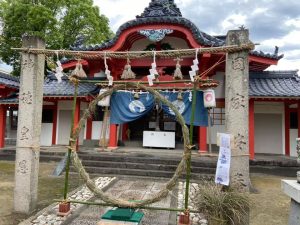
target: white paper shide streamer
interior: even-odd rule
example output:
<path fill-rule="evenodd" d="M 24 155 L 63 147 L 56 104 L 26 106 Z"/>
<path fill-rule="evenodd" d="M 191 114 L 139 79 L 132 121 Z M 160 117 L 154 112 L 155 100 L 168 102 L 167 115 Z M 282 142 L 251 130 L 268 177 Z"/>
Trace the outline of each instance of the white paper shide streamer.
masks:
<path fill-rule="evenodd" d="M 194 82 L 194 78 L 196 75 L 197 70 L 198 72 L 199 66 L 198 68 L 199 63 L 198 58 L 198 53 L 199 49 L 197 47 L 196 51 L 195 58 L 193 61 L 193 66 L 192 64 L 191 69 L 193 70 L 189 71 L 190 78 L 192 82 Z"/>
<path fill-rule="evenodd" d="M 221 133 L 220 134 L 220 147 L 218 160 L 217 165 L 215 180 L 215 183 L 224 185 L 228 186 L 229 184 L 230 178 L 230 174 L 231 154 L 231 138 L 229 134 Z"/>
<path fill-rule="evenodd" d="M 158 75 L 158 73 L 156 69 L 156 52 L 154 52 L 153 55 L 153 63 L 151 65 L 151 69 L 149 70 L 150 74 L 150 75 L 147 76 L 148 81 L 149 85 L 149 86 L 153 86 L 153 79 L 154 81 L 156 77 L 154 76 L 157 75 Z"/>
<path fill-rule="evenodd" d="M 56 52 L 57 57 L 57 61 L 56 62 L 57 66 L 55 70 L 55 76 L 57 79 L 58 83 L 61 83 L 62 79 L 63 75 L 64 76 L 63 72 L 63 68 L 61 62 L 60 63 L 58 52 Z"/>
<path fill-rule="evenodd" d="M 107 61 L 106 53 L 105 51 L 104 57 L 105 71 L 106 76 L 109 82 L 108 85 L 111 86 L 113 85 L 113 76 L 111 76 L 111 72 L 108 68 Z"/>

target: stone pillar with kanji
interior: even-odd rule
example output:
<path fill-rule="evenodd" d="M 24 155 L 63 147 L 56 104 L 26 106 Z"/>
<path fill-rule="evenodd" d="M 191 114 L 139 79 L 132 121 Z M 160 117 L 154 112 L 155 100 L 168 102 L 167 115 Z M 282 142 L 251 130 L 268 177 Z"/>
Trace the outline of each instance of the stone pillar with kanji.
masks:
<path fill-rule="evenodd" d="M 37 200 L 39 164 L 40 142 L 42 112 L 43 96 L 43 92 L 44 70 L 45 56 L 23 52 L 21 62 L 21 72 L 20 81 L 19 100 L 18 121 L 16 154 L 15 169 L 14 207 L 15 212 L 30 214 L 35 208 Z M 35 37 L 25 36 L 23 39 L 23 48 L 32 48 L 45 49 L 45 43 L 40 39 Z"/>
<path fill-rule="evenodd" d="M 226 132 L 234 137 L 234 146 L 232 150 L 231 166 L 230 171 L 230 185 L 240 190 L 247 191 L 249 190 L 250 181 L 249 174 L 249 150 L 248 133 L 249 99 L 248 95 L 249 85 L 249 73 L 248 50 L 244 50 L 231 53 L 227 53 L 226 60 L 226 76 L 225 99 L 225 116 L 226 120 L 225 122 Z M 226 45 L 234 45 L 249 44 L 249 31 L 245 29 L 233 30 L 228 31 L 226 42 Z"/>

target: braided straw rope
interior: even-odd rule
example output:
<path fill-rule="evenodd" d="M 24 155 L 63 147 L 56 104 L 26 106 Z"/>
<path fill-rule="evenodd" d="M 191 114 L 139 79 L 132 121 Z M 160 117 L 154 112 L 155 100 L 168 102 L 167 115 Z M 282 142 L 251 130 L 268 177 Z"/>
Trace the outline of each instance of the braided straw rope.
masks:
<path fill-rule="evenodd" d="M 47 56 L 55 55 L 58 53 L 64 56 L 72 56 L 79 59 L 98 59 L 106 57 L 112 58 L 123 59 L 132 59 L 149 57 L 153 57 L 153 51 L 117 51 L 113 52 L 109 51 L 108 52 L 102 51 L 82 51 L 60 50 L 41 49 L 33 48 L 12 48 L 12 50 L 20 51 L 25 53 L 32 54 L 43 54 Z M 198 48 L 198 54 L 209 53 L 229 53 L 243 51 L 248 50 L 253 50 L 256 46 L 251 42 L 246 44 L 236 45 L 231 45 L 216 47 L 204 47 Z M 191 56 L 195 54 L 195 49 L 179 49 L 177 50 L 169 50 L 155 51 L 156 56 L 159 56 L 165 58 L 170 58 L 187 56 Z"/>
<path fill-rule="evenodd" d="M 151 198 L 145 199 L 137 202 L 133 202 L 122 199 L 118 199 L 104 192 L 95 185 L 94 181 L 90 179 L 89 174 L 85 170 L 82 163 L 73 147 L 68 147 L 72 149 L 72 160 L 74 165 L 77 169 L 80 175 L 84 180 L 88 188 L 93 192 L 102 200 L 107 203 L 119 206 L 120 207 L 138 208 L 147 205 L 157 202 L 161 200 L 167 196 L 169 192 L 173 189 L 177 181 L 186 167 L 186 159 L 190 158 L 191 152 L 191 148 L 189 140 L 189 130 L 185 124 L 185 120 L 173 104 L 161 95 L 158 91 L 154 90 L 150 87 L 138 83 L 131 82 L 127 82 L 129 83 L 114 86 L 110 89 L 102 94 L 96 97 L 89 105 L 88 109 L 85 110 L 84 114 L 80 120 L 78 125 L 74 131 L 71 139 L 75 140 L 78 138 L 80 131 L 84 126 L 86 119 L 90 117 L 95 111 L 96 106 L 98 101 L 118 90 L 123 90 L 129 87 L 134 87 L 139 89 L 143 89 L 154 95 L 154 96 L 164 104 L 171 108 L 175 114 L 178 121 L 181 124 L 184 141 L 184 150 L 182 158 L 174 174 L 170 180 L 164 185 L 164 188 L 157 193 L 153 194 Z"/>

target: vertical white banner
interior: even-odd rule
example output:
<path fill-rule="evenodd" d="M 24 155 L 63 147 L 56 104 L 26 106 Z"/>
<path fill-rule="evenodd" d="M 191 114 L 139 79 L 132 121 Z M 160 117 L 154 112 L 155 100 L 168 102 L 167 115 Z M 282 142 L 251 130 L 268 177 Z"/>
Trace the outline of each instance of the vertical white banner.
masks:
<path fill-rule="evenodd" d="M 220 136 L 220 146 L 219 155 L 218 159 L 216 172 L 215 179 L 215 183 L 224 185 L 228 186 L 229 185 L 230 175 L 230 168 L 231 156 L 230 139 L 230 135 L 228 134 L 221 133 Z"/>

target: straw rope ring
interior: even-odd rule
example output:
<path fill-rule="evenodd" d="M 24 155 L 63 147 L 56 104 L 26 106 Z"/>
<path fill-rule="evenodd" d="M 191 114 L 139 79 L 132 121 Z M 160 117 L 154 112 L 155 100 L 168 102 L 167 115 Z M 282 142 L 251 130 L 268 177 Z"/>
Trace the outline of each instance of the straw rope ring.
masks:
<path fill-rule="evenodd" d="M 141 84 L 132 82 L 125 83 L 127 84 L 116 85 L 110 89 L 95 98 L 89 105 L 88 109 L 85 110 L 84 114 L 81 118 L 77 127 L 73 132 L 72 139 L 76 140 L 78 137 L 81 129 L 84 127 L 86 119 L 92 116 L 95 111 L 96 106 L 98 102 L 107 96 L 112 95 L 113 92 L 119 90 L 123 90 L 127 88 L 138 88 L 147 91 L 152 94 L 162 103 L 168 106 L 175 114 L 177 121 L 181 124 L 184 141 L 184 150 L 182 158 L 178 165 L 176 170 L 174 174 L 170 179 L 159 192 L 153 194 L 150 198 L 135 202 L 129 201 L 122 199 L 118 199 L 104 192 L 96 186 L 94 181 L 90 179 L 89 175 L 85 170 L 79 157 L 76 151 L 72 151 L 72 160 L 74 165 L 85 182 L 87 187 L 98 197 L 105 202 L 111 204 L 121 207 L 137 208 L 157 202 L 168 196 L 166 195 L 173 189 L 177 181 L 186 167 L 186 160 L 190 157 L 191 149 L 189 139 L 189 130 L 185 124 L 185 120 L 173 104 L 169 101 L 157 91 L 151 88 Z M 72 149 L 75 149 L 74 146 L 68 146 Z"/>

